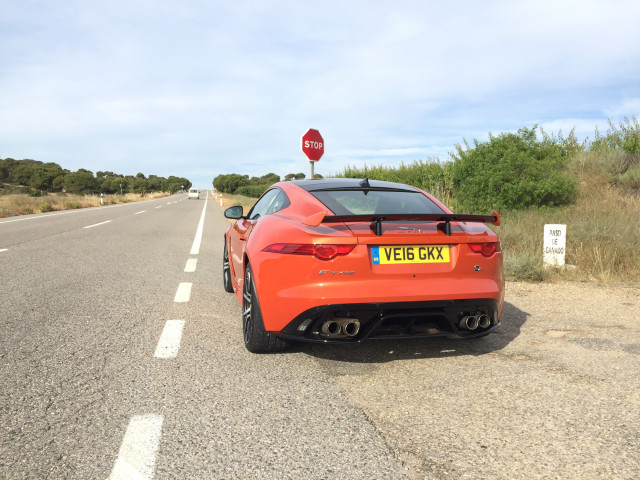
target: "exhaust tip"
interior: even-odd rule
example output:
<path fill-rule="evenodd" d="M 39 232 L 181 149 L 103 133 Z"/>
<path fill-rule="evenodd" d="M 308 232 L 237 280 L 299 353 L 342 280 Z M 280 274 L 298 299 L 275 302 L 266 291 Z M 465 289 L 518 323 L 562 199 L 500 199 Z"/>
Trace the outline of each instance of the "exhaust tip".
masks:
<path fill-rule="evenodd" d="M 329 320 L 330 321 L 325 321 L 322 325 L 321 330 L 323 334 L 327 335 L 331 335 L 331 336 L 340 334 L 341 330 L 341 325 L 337 321 Z"/>
<path fill-rule="evenodd" d="M 478 324 L 480 328 L 488 328 L 491 324 L 491 320 L 488 314 L 482 314 L 478 316 Z"/>
<path fill-rule="evenodd" d="M 476 330 L 478 327 L 479 322 L 478 317 L 474 316 L 475 315 L 471 315 L 463 317 L 460 323 L 460 327 L 471 331 Z"/>
<path fill-rule="evenodd" d="M 352 337 L 357 335 L 359 332 L 360 328 L 360 324 L 359 320 L 355 319 L 356 320 L 345 322 L 342 326 L 343 332 L 348 336 Z"/>

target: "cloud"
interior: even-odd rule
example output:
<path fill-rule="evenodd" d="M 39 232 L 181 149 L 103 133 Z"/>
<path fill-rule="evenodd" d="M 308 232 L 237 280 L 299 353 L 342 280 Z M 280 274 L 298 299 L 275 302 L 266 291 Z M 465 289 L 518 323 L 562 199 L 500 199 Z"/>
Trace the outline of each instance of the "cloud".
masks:
<path fill-rule="evenodd" d="M 308 168 L 299 148 L 299 136 L 309 127 L 318 128 L 326 136 L 327 152 L 318 167 L 336 172 L 349 162 L 394 164 L 437 156 L 444 159 L 463 138 L 471 139 L 539 124 L 550 130 L 590 132 L 609 117 L 632 116 L 640 111 L 640 40 L 631 34 L 640 15 L 640 3 L 633 1 L 596 2 L 506 1 L 448 3 L 413 1 L 386 3 L 329 1 L 315 4 L 304 2 L 94 2 L 34 3 L 11 0 L 5 5 L 0 33 L 0 133 L 0 156 L 29 157 L 58 162 L 67 168 L 155 172 L 155 168 L 186 170 L 171 172 L 183 176 L 198 175 L 201 183 L 210 182 L 202 172 L 262 174 L 272 170 L 282 175 Z"/>
<path fill-rule="evenodd" d="M 604 110 L 608 117 L 619 118 L 626 117 L 630 118 L 633 116 L 640 117 L 640 96 L 633 98 L 626 98 L 618 104 L 615 104 Z M 637 88 L 640 89 L 640 86 Z"/>

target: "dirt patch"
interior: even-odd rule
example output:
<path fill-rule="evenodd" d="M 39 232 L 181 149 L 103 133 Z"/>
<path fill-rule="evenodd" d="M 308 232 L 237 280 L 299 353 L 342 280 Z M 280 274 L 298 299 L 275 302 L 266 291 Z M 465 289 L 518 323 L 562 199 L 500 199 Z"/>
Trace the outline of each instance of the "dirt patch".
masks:
<path fill-rule="evenodd" d="M 339 356 L 317 354 L 320 365 L 374 423 L 398 457 L 404 461 L 413 478 L 635 478 L 640 468 L 637 446 L 640 438 L 640 324 L 630 312 L 638 311 L 640 304 L 640 286 L 579 283 L 543 284 L 507 283 L 507 299 L 500 329 L 487 337 L 466 341 L 440 339 L 415 341 L 368 343 Z"/>

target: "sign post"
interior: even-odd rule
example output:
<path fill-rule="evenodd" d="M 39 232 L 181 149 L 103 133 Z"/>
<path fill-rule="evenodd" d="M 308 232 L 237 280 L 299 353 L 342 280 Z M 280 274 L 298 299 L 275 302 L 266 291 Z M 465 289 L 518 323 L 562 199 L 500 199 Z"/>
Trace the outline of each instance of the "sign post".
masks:
<path fill-rule="evenodd" d="M 562 224 L 546 224 L 544 227 L 544 238 L 543 257 L 545 266 L 562 267 L 565 265 L 566 242 L 566 225 Z"/>
<path fill-rule="evenodd" d="M 310 162 L 310 169 L 311 175 L 310 179 L 314 179 L 314 162 L 319 161 L 324 153 L 324 141 L 319 131 L 315 129 L 310 129 L 301 137 L 301 146 L 302 152 L 306 155 Z"/>

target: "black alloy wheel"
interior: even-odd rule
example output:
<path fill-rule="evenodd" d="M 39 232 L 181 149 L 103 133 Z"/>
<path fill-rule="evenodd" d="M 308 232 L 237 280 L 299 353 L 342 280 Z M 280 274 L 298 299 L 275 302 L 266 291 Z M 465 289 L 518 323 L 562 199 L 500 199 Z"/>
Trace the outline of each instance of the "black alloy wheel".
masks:
<path fill-rule="evenodd" d="M 225 240 L 223 256 L 223 286 L 225 291 L 229 293 L 233 293 L 233 288 L 231 280 L 230 267 L 228 250 L 226 240 Z"/>
<path fill-rule="evenodd" d="M 266 331 L 264 325 L 256 291 L 250 264 L 247 264 L 245 272 L 243 291 L 242 312 L 243 335 L 246 348 L 253 353 L 269 353 L 283 351 L 289 346 L 288 342 Z"/>

